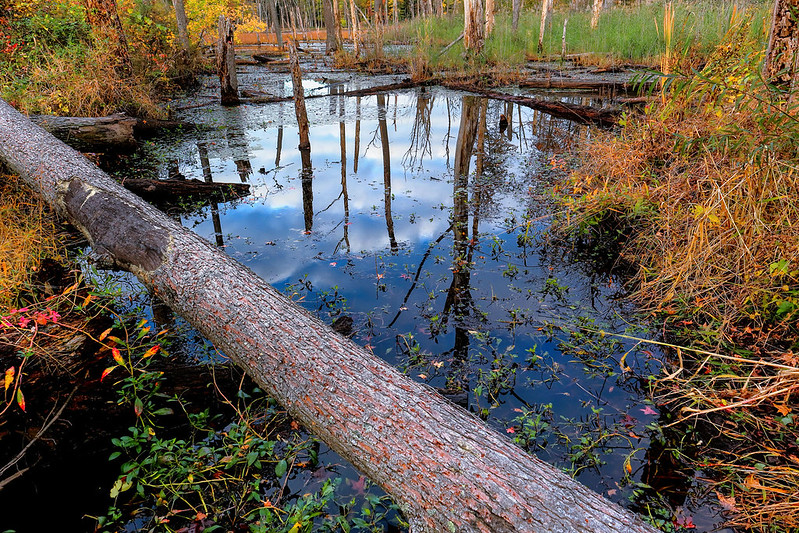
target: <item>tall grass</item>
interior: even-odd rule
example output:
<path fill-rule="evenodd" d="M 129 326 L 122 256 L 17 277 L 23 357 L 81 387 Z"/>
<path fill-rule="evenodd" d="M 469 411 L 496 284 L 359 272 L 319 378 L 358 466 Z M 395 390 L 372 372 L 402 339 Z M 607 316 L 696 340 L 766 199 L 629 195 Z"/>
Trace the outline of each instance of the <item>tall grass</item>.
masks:
<path fill-rule="evenodd" d="M 540 57 L 536 50 L 539 35 L 540 7 L 537 2 L 534 9 L 523 11 L 517 32 L 512 31 L 510 14 L 505 11 L 497 15 L 495 31 L 486 42 L 485 60 L 502 65 L 520 65 L 530 58 L 561 56 L 563 19 L 568 18 L 566 37 L 566 54 L 592 54 L 595 59 L 585 58 L 587 62 L 627 62 L 657 67 L 666 48 L 663 24 L 664 2 L 654 2 L 650 4 L 617 7 L 602 12 L 598 28 L 593 31 L 590 25 L 591 12 L 557 8 L 544 35 L 544 51 Z M 675 51 L 684 55 L 691 54 L 700 60 L 708 55 L 721 41 L 728 30 L 732 11 L 748 12 L 757 22 L 768 19 L 771 2 L 692 0 L 673 1 L 674 24 L 672 41 Z M 455 46 L 443 57 L 438 56 L 441 49 L 458 37 L 463 28 L 462 15 L 455 13 L 436 18 L 418 19 L 402 24 L 399 29 L 389 29 L 386 35 L 388 39 L 415 44 L 414 56 L 424 58 L 435 68 L 447 68 L 464 64 L 461 58 L 462 47 Z M 752 34 L 759 32 L 763 25 L 753 25 Z"/>

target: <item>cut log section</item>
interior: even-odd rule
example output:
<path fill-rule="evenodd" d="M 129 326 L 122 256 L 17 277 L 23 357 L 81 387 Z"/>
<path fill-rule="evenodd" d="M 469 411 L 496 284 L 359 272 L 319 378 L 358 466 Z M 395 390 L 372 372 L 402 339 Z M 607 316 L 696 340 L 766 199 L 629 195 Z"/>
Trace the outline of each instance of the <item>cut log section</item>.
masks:
<path fill-rule="evenodd" d="M 45 132 L 0 99 L 0 158 L 41 196 L 86 235 L 99 255 L 105 254 L 130 272 L 249 374 L 296 419 L 396 499 L 410 523 L 412 532 L 541 532 L 656 533 L 639 518 L 524 451 L 471 414 L 449 402 L 428 387 L 413 381 L 362 347 L 336 333 L 236 261 L 122 187 L 80 155 Z"/>

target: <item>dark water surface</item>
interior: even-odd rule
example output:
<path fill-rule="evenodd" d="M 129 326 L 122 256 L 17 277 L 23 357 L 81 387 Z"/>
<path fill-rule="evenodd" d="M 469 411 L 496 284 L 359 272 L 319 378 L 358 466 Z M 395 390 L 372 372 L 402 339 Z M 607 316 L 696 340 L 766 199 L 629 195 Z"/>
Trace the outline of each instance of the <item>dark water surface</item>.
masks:
<path fill-rule="evenodd" d="M 622 298 L 619 278 L 548 243 L 544 236 L 556 208 L 547 190 L 562 174 L 568 148 L 591 130 L 518 106 L 439 88 L 421 88 L 374 96 L 346 97 L 336 93 L 392 81 L 333 73 L 305 80 L 306 94 L 330 95 L 306 101 L 311 127 L 311 153 L 300 153 L 293 104 L 280 103 L 223 109 L 203 98 L 214 91 L 210 85 L 194 98 L 174 103 L 176 117 L 211 126 L 207 131 L 171 134 L 148 144 L 133 163 L 116 171 L 127 176 L 166 178 L 177 171 L 186 178 L 251 184 L 251 196 L 227 204 L 185 205 L 172 210 L 176 218 L 329 323 L 343 316 L 352 318 L 353 339 L 406 372 L 412 378 L 440 388 L 510 438 L 514 438 L 543 459 L 573 473 L 584 484 L 641 512 L 646 497 L 632 493 L 639 481 L 656 486 L 677 485 L 672 504 L 682 504 L 692 480 L 664 479 L 657 466 L 663 447 L 650 441 L 651 427 L 660 417 L 656 408 L 646 403 L 646 380 L 659 372 L 658 353 L 645 343 L 599 332 L 618 333 L 641 338 L 652 337 Z M 291 92 L 289 76 L 246 74 L 243 83 L 275 96 Z M 706 510 L 689 509 L 685 510 L 702 532 L 720 520 Z M 188 342 L 185 355 L 195 353 Z"/>

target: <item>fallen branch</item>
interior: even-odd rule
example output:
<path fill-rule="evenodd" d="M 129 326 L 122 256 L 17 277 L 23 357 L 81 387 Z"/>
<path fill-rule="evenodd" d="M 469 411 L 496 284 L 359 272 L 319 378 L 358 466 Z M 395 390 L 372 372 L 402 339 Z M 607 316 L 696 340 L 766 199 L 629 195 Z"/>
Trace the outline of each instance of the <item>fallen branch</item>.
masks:
<path fill-rule="evenodd" d="M 516 103 L 520 105 L 541 111 L 558 118 L 562 118 L 583 124 L 593 124 L 607 127 L 616 125 L 620 114 L 618 109 L 598 109 L 593 107 L 568 103 L 514 95 L 478 88 L 472 85 L 444 81 L 443 85 L 449 88 L 478 94 L 489 98 Z"/>

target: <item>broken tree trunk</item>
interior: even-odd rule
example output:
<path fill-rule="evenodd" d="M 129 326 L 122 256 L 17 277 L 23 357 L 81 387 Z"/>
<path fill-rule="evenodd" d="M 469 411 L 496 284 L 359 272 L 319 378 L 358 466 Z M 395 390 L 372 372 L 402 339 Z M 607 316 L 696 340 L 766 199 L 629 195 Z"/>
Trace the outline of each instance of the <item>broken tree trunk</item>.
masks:
<path fill-rule="evenodd" d="M 136 275 L 142 283 L 239 365 L 296 419 L 394 497 L 409 520 L 412 532 L 507 532 L 524 531 L 620 533 L 656 533 L 630 512 L 576 482 L 564 473 L 531 456 L 471 414 L 444 399 L 427 386 L 413 381 L 373 354 L 332 330 L 229 256 L 124 189 L 79 154 L 49 135 L 0 99 L 0 161 L 4 162 L 88 238 L 95 250 Z"/>
<path fill-rule="evenodd" d="M 223 15 L 220 15 L 218 22 L 219 37 L 216 50 L 216 57 L 217 69 L 220 81 L 221 99 L 222 105 L 239 105 L 238 85 L 235 62 L 234 35 L 235 25 Z"/>
<path fill-rule="evenodd" d="M 298 123 L 300 142 L 298 146 L 300 150 L 310 150 L 309 131 L 309 125 L 304 98 L 304 92 L 302 84 L 302 75 L 299 63 L 296 41 L 292 39 L 289 43 L 289 50 L 291 71 L 293 90 L 293 98 L 295 105 L 295 112 Z"/>
<path fill-rule="evenodd" d="M 134 134 L 138 119 L 122 114 L 116 114 L 104 117 L 67 117 L 45 116 L 32 116 L 31 120 L 75 149 L 84 152 L 131 151 L 136 150 L 137 144 Z"/>

